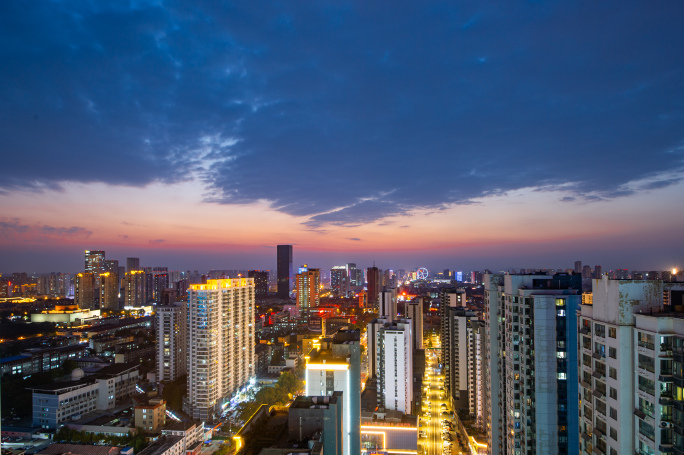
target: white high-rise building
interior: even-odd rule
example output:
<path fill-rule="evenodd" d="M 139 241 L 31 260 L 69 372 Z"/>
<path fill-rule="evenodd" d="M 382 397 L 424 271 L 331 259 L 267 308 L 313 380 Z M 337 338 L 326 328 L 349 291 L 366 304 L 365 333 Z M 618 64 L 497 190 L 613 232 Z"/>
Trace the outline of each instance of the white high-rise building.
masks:
<path fill-rule="evenodd" d="M 396 288 L 386 288 L 378 293 L 378 313 L 379 317 L 384 318 L 391 322 L 397 319 L 397 292 Z"/>
<path fill-rule="evenodd" d="M 578 324 L 579 332 L 579 391 L 581 400 L 579 425 L 581 449 L 588 452 L 597 451 L 607 455 L 633 453 L 654 455 L 663 453 L 684 452 L 684 438 L 677 435 L 684 434 L 684 409 L 677 409 L 677 403 L 681 403 L 684 380 L 680 361 L 684 361 L 681 352 L 684 335 L 684 323 L 680 307 L 675 314 L 669 312 L 677 308 L 666 304 L 665 296 L 669 298 L 673 290 L 682 291 L 684 284 L 641 280 L 611 280 L 605 275 L 599 279 L 592 279 L 592 299 L 581 305 L 581 313 Z"/>
<path fill-rule="evenodd" d="M 229 400 L 232 394 L 248 383 L 255 373 L 254 339 L 255 301 L 255 290 L 253 278 L 208 280 L 206 284 L 194 284 L 189 286 L 188 293 L 188 391 L 184 406 L 185 411 L 195 420 L 215 420 L 223 404 Z"/>
<path fill-rule="evenodd" d="M 423 297 L 418 297 L 410 301 L 405 303 L 405 307 L 406 317 L 410 319 L 412 323 L 413 343 L 413 350 L 420 350 L 424 349 L 423 334 Z"/>
<path fill-rule="evenodd" d="M 376 378 L 377 382 L 378 404 L 388 410 L 396 410 L 408 414 L 412 413 L 413 386 L 413 369 L 412 322 L 406 319 L 390 322 L 383 318 L 379 318 L 368 324 L 368 343 L 369 369 Z"/>
<path fill-rule="evenodd" d="M 184 301 L 169 305 L 161 305 L 156 308 L 157 364 L 157 381 L 172 381 L 181 376 L 187 374 L 187 359 L 188 355 L 187 332 L 187 305 Z"/>

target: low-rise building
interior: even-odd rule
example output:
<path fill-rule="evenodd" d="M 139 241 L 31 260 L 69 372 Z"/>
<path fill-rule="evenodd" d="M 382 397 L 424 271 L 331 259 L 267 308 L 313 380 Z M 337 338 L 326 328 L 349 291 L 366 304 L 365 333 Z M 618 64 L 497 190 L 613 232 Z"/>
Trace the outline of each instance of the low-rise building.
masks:
<path fill-rule="evenodd" d="M 141 428 L 147 432 L 156 432 L 166 425 L 166 402 L 162 398 L 156 397 L 149 400 L 148 404 L 144 405 L 136 405 L 134 408 L 134 422 L 136 428 Z"/>

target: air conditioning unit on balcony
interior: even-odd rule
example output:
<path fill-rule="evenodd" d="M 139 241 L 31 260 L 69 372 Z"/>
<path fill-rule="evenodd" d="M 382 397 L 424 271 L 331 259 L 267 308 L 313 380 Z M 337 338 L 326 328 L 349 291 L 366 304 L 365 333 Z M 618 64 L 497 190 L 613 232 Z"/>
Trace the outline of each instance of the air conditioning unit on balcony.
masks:
<path fill-rule="evenodd" d="M 663 428 L 670 428 L 672 427 L 672 423 L 671 422 L 667 422 L 663 421 L 661 422 L 660 423 L 660 427 Z"/>

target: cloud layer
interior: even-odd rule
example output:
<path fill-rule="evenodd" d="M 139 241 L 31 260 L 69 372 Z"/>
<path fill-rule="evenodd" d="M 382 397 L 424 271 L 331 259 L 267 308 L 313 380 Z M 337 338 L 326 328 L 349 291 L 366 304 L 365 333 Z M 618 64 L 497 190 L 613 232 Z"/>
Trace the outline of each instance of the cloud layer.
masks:
<path fill-rule="evenodd" d="M 354 226 L 419 209 L 469 203 L 473 198 L 523 188 L 569 189 L 576 201 L 611 198 L 677 183 L 684 173 L 684 3 L 602 2 L 487 2 L 395 2 L 391 8 L 366 2 L 297 2 L 290 5 L 247 2 L 220 8 L 216 2 L 135 2 L 127 4 L 68 2 L 34 3 L 12 1 L 0 3 L 0 99 L 0 130 L 3 164 L 0 168 L 0 191 L 55 188 L 68 181 L 144 186 L 152 182 L 193 179 L 206 187 L 206 200 L 224 204 L 246 204 L 266 200 L 278 211 L 307 218 L 306 225 L 314 230 L 328 224 Z"/>

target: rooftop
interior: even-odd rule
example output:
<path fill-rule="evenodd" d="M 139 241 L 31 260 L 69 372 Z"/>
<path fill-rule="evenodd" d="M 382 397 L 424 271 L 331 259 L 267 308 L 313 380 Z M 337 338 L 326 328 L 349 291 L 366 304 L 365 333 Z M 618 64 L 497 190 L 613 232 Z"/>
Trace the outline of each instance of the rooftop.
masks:
<path fill-rule="evenodd" d="M 60 455 L 64 454 L 81 455 L 118 455 L 121 451 L 121 447 L 111 446 L 98 446 L 90 445 L 70 444 L 54 443 L 36 453 L 42 455 Z"/>
<path fill-rule="evenodd" d="M 180 436 L 170 436 L 166 435 L 168 436 L 163 436 L 158 439 L 155 442 L 138 453 L 138 455 L 162 455 L 172 447 L 184 439 Z"/>

